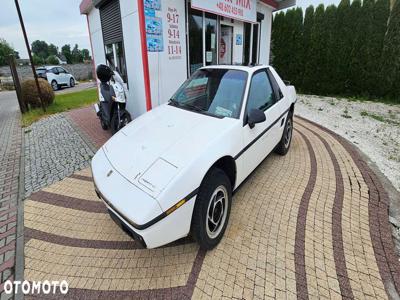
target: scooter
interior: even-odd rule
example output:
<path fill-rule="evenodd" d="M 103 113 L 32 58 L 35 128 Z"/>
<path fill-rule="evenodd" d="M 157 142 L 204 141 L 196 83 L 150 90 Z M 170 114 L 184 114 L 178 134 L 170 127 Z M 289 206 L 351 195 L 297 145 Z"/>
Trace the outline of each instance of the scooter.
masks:
<path fill-rule="evenodd" d="M 96 70 L 98 78 L 101 81 L 100 86 L 100 97 L 99 102 L 94 105 L 96 113 L 100 120 L 101 126 L 104 130 L 111 129 L 113 135 L 131 122 L 132 120 L 130 113 L 126 109 L 127 98 L 124 87 L 123 80 L 117 71 L 112 71 L 107 65 L 99 65 Z"/>

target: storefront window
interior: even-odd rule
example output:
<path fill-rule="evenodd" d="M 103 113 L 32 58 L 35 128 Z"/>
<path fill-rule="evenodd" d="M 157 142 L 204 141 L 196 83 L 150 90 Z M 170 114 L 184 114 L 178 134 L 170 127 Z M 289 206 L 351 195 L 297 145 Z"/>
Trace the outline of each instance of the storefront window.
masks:
<path fill-rule="evenodd" d="M 109 44 L 105 46 L 106 55 L 107 63 L 111 68 L 112 69 L 117 71 L 121 76 L 125 83 L 126 81 L 127 83 L 127 73 L 125 57 L 122 41 L 117 43 Z"/>
<path fill-rule="evenodd" d="M 205 31 L 206 47 L 206 65 L 213 65 L 217 64 L 217 18 L 215 15 L 207 14 L 205 16 L 205 27 L 206 33 Z"/>
<path fill-rule="evenodd" d="M 190 74 L 193 74 L 195 71 L 203 66 L 203 12 L 195 10 L 190 8 L 189 11 L 189 54 Z"/>

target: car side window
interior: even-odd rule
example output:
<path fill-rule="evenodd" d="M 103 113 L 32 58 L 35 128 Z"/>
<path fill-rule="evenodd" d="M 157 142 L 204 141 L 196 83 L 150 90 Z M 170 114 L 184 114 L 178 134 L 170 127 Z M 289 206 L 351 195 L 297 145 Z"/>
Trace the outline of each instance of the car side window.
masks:
<path fill-rule="evenodd" d="M 53 68 L 50 70 L 52 72 L 50 73 L 57 74 L 58 72 L 57 68 Z"/>
<path fill-rule="evenodd" d="M 282 99 L 284 97 L 282 92 L 274 76 L 270 70 L 268 68 L 268 75 L 274 91 L 275 97 L 276 100 L 278 101 Z"/>
<path fill-rule="evenodd" d="M 59 73 L 63 73 L 61 74 L 67 73 L 63 68 L 58 67 L 57 69 Z"/>
<path fill-rule="evenodd" d="M 255 74 L 252 79 L 250 87 L 247 105 L 247 109 L 248 113 L 251 109 L 259 109 L 263 111 L 267 110 L 270 107 L 275 103 L 275 95 L 266 72 L 267 71 L 262 71 Z"/>

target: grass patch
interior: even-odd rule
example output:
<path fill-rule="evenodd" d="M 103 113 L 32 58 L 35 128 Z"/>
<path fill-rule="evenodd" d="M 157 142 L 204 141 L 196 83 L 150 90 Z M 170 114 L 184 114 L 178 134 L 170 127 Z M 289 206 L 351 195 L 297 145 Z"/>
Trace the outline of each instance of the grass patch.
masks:
<path fill-rule="evenodd" d="M 44 117 L 54 114 L 64 112 L 69 110 L 78 108 L 86 106 L 92 104 L 96 102 L 98 98 L 97 92 L 97 88 L 89 89 L 72 93 L 56 95 L 55 99 L 53 104 L 48 107 L 44 113 L 42 109 L 34 109 L 22 115 L 22 126 L 26 127 L 39 120 Z"/>
<path fill-rule="evenodd" d="M 368 111 L 362 111 L 361 110 L 360 115 L 364 117 L 369 117 L 377 121 L 386 123 L 394 125 L 400 125 L 400 122 L 398 122 L 394 120 L 385 118 L 384 116 L 379 115 L 367 112 Z"/>

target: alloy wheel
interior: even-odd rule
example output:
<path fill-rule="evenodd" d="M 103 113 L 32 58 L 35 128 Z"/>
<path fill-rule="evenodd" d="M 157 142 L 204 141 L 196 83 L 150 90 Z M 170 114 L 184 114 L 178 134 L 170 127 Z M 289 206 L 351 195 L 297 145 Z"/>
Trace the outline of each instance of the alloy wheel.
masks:
<path fill-rule="evenodd" d="M 227 204 L 228 206 L 228 193 L 224 185 L 220 185 L 222 186 L 217 187 L 212 195 L 208 205 L 206 223 L 206 227 L 207 235 L 212 239 L 216 238 L 221 232 L 223 227 L 226 220 L 228 209 Z"/>

